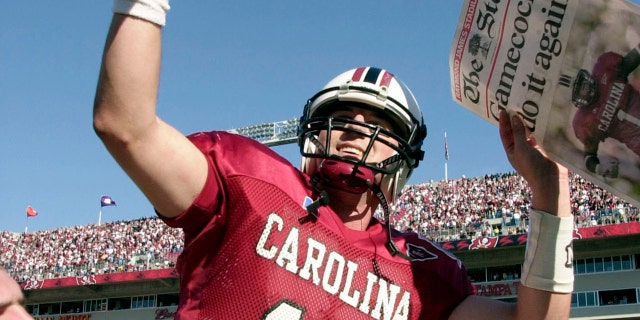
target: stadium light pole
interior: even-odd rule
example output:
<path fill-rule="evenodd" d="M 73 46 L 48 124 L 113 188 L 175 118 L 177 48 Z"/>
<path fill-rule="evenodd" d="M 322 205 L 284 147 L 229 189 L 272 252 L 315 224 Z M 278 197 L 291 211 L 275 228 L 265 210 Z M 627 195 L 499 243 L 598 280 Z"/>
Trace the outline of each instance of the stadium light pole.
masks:
<path fill-rule="evenodd" d="M 299 125 L 299 118 L 293 118 L 293 119 L 255 125 L 233 129 L 227 130 L 229 132 L 239 134 L 251 138 L 260 142 L 269 147 L 293 143 L 297 142 L 297 129 Z"/>

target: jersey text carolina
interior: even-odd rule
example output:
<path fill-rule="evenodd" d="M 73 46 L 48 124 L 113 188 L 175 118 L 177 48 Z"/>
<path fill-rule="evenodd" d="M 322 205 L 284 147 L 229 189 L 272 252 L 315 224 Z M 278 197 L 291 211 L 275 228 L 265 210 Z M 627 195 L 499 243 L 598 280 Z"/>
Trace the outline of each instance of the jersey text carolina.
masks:
<path fill-rule="evenodd" d="M 311 282 L 331 294 L 337 294 L 342 301 L 364 313 L 369 314 L 376 319 L 381 319 L 383 306 L 386 314 L 384 319 L 407 319 L 409 310 L 411 293 L 396 285 L 389 283 L 368 271 L 366 276 L 367 280 L 365 288 L 352 288 L 354 276 L 359 267 L 356 262 L 348 260 L 338 252 L 332 251 L 327 255 L 327 248 L 323 243 L 311 238 L 306 238 L 307 246 L 306 252 L 299 252 L 299 241 L 305 241 L 305 239 L 299 239 L 299 230 L 294 227 L 288 227 L 284 225 L 284 220 L 274 212 L 268 216 L 265 227 L 256 247 L 256 253 L 265 259 L 272 260 L 279 266 Z M 270 238 L 272 232 L 287 233 L 284 243 L 276 244 L 271 243 Z M 305 255 L 303 266 L 297 264 L 299 254 Z M 373 286 L 378 286 L 377 297 L 372 297 Z M 372 298 L 375 303 L 375 307 L 371 309 Z M 396 307 L 399 296 L 400 298 Z"/>

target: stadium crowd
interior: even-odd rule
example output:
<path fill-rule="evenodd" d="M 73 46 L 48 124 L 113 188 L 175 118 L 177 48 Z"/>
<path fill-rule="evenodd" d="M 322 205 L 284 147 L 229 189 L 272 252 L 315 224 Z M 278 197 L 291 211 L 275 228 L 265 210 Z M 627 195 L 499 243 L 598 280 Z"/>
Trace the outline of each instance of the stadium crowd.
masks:
<path fill-rule="evenodd" d="M 13 275 L 17 281 L 38 280 L 53 278 L 81 276 L 92 274 L 99 274 L 173 267 L 178 254 L 182 251 L 182 230 L 169 227 L 156 217 L 127 221 L 121 221 L 96 225 L 85 225 L 25 233 L 18 233 L 2 231 L 0 235 L 0 244 L 3 249 L 0 255 L 0 264 Z"/>
<path fill-rule="evenodd" d="M 170 228 L 155 216 L 133 220 L 62 228 L 25 233 L 0 231 L 0 244 L 3 249 L 0 255 L 0 264 L 18 281 L 36 280 L 173 267 L 178 254 L 182 251 L 183 237 L 181 229 Z M 392 223 L 401 231 L 417 231 L 438 242 L 485 236 L 492 236 L 527 232 L 527 216 L 531 195 L 524 179 L 516 173 L 506 173 L 470 178 L 463 177 L 455 180 L 431 182 L 406 186 L 397 203 L 393 207 Z M 640 221 L 638 208 L 572 173 L 570 185 L 576 228 L 595 225 Z"/>
<path fill-rule="evenodd" d="M 525 180 L 517 173 L 506 173 L 470 178 L 463 177 L 459 179 L 411 185 L 407 186 L 393 208 L 394 215 L 391 220 L 398 229 L 404 231 L 414 231 L 424 234 L 438 242 L 451 241 L 467 238 L 523 233 L 527 232 L 527 225 L 531 194 Z M 576 174 L 571 174 L 570 179 L 572 210 L 577 228 L 589 226 L 634 221 L 640 221 L 639 209 Z"/>

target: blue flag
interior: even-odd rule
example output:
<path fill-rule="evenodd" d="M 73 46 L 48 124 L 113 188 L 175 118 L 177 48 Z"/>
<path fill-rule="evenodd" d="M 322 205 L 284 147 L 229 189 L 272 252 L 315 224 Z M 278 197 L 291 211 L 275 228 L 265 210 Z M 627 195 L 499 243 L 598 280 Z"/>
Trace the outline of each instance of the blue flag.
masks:
<path fill-rule="evenodd" d="M 110 206 L 116 206 L 116 202 L 109 196 L 102 196 L 100 200 L 101 207 Z"/>

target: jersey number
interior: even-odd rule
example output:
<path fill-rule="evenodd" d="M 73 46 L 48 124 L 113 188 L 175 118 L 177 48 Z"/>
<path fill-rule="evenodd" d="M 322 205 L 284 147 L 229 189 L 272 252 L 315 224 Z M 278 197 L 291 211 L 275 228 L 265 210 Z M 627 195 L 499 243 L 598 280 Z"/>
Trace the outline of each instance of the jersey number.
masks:
<path fill-rule="evenodd" d="M 272 320 L 283 319 L 290 320 L 303 319 L 304 308 L 288 300 L 283 299 L 267 310 L 260 319 L 267 320 Z"/>

